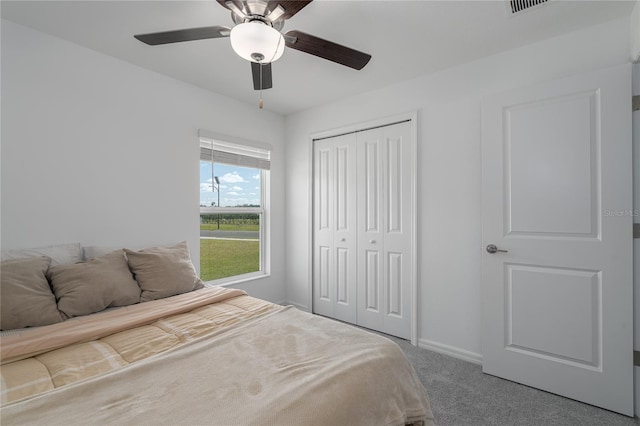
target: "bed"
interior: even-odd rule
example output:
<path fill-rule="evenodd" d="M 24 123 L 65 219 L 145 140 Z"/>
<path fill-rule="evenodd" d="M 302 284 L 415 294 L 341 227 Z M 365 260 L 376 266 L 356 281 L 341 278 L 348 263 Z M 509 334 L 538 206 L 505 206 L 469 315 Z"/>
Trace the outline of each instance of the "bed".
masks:
<path fill-rule="evenodd" d="M 53 272 L 75 268 L 48 264 L 46 273 L 58 310 L 62 305 L 61 320 L 50 324 L 2 332 L 0 343 L 2 386 L 1 424 L 127 424 L 302 425 L 431 425 L 433 420 L 425 390 L 404 354 L 396 344 L 386 338 L 328 319 L 254 298 L 237 289 L 204 286 L 190 275 L 192 288 L 181 293 L 118 307 L 108 300 L 107 308 L 94 313 L 69 317 Z M 132 276 L 140 286 L 140 295 L 150 288 L 142 270 L 132 268 Z"/>

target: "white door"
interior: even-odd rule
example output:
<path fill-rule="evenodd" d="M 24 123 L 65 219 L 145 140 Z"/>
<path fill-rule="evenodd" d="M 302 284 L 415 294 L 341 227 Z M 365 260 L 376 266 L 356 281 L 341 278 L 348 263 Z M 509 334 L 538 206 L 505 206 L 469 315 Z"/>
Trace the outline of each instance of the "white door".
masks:
<path fill-rule="evenodd" d="M 359 325 L 407 339 L 411 338 L 411 300 L 413 280 L 413 252 L 414 241 L 413 217 L 414 205 L 413 194 L 414 186 L 412 130 L 410 121 L 357 133 L 358 165 L 358 246 L 358 321 Z"/>
<path fill-rule="evenodd" d="M 625 65 L 492 96 L 483 102 L 482 111 L 483 281 L 483 371 L 498 376 L 628 415 L 633 415 L 633 344 L 632 243 L 631 69 Z M 488 253 L 490 243 L 507 252 Z"/>
<path fill-rule="evenodd" d="M 356 324 L 356 209 L 356 137 L 354 133 L 314 142 L 314 221 L 313 312 Z"/>

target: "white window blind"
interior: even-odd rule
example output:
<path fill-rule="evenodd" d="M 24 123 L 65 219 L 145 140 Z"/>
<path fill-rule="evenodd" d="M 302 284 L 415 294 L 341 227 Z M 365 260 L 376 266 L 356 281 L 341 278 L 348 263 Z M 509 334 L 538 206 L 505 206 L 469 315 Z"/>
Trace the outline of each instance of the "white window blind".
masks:
<path fill-rule="evenodd" d="M 270 150 L 265 148 L 243 145 L 220 141 L 204 137 L 200 137 L 200 159 L 203 161 L 233 165 L 266 170 L 270 170 Z"/>

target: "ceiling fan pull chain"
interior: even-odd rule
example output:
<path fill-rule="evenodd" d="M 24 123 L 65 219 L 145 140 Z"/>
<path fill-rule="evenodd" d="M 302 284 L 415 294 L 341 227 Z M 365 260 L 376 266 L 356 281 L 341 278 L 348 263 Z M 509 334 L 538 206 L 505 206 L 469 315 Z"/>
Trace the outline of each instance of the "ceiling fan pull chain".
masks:
<path fill-rule="evenodd" d="M 258 103 L 259 109 L 263 109 L 263 101 L 262 96 L 263 84 L 263 80 L 262 76 L 263 74 L 263 70 L 262 68 L 263 66 L 261 62 L 259 62 L 260 70 L 260 98 Z"/>

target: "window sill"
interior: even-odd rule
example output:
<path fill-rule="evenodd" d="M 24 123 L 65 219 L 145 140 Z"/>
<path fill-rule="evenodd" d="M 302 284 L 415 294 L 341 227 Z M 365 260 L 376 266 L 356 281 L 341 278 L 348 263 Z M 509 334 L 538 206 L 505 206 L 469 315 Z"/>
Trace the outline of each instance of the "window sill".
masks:
<path fill-rule="evenodd" d="M 223 278 L 205 282 L 205 287 L 210 287 L 219 286 L 224 287 L 231 286 L 242 283 L 253 281 L 270 277 L 270 274 L 262 271 L 255 272 L 226 278 Z"/>

